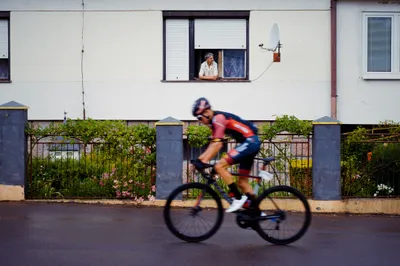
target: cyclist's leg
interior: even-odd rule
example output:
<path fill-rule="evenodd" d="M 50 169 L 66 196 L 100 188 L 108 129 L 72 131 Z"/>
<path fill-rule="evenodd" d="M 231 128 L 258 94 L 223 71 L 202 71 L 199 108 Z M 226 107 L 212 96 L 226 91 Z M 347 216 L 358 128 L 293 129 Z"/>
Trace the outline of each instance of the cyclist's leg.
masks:
<path fill-rule="evenodd" d="M 250 138 L 240 145 L 229 151 L 226 157 L 222 158 L 216 166 L 216 170 L 221 176 L 230 189 L 230 191 L 234 193 L 235 197 L 238 201 L 236 203 L 235 199 L 230 208 L 227 209 L 227 212 L 235 211 L 241 208 L 248 198 L 247 195 L 242 195 L 239 193 L 236 185 L 233 181 L 232 175 L 225 169 L 229 166 L 234 164 L 241 163 L 251 157 L 252 160 L 246 161 L 248 166 L 250 162 L 250 170 L 253 163 L 254 154 L 258 152 L 260 146 L 259 141 L 257 136 L 253 136 L 255 137 Z M 250 190 L 246 186 L 245 189 Z M 250 189 L 251 192 L 251 186 Z"/>
<path fill-rule="evenodd" d="M 238 181 L 238 185 L 239 187 L 245 194 L 252 193 L 252 188 L 248 180 L 250 179 L 246 176 L 249 176 L 252 168 L 253 162 L 255 155 L 253 156 L 249 155 L 248 157 L 243 158 L 239 164 L 239 174 L 242 176 L 239 176 Z"/>
<path fill-rule="evenodd" d="M 232 163 L 228 155 L 226 155 L 218 161 L 215 166 L 215 168 L 216 172 L 220 175 L 224 182 L 228 185 L 229 189 L 230 189 L 229 194 L 231 197 L 235 197 L 237 199 L 241 199 L 242 196 L 234 180 L 232 175 L 227 169 Z"/>
<path fill-rule="evenodd" d="M 238 182 L 239 188 L 243 191 L 250 201 L 244 206 L 248 207 L 252 207 L 255 202 L 256 194 L 255 196 L 253 190 L 249 182 L 249 178 L 245 175 L 249 176 L 254 163 L 254 159 L 258 154 L 261 147 L 261 143 L 259 140 L 258 136 L 254 136 L 248 140 L 249 144 L 249 147 L 243 155 L 243 157 L 240 161 L 239 168 L 239 173 L 246 176 L 240 176 Z"/>
<path fill-rule="evenodd" d="M 239 210 L 247 200 L 248 199 L 246 195 L 242 194 L 239 190 L 236 183 L 235 183 L 231 174 L 227 169 L 231 164 L 232 166 L 232 160 L 231 162 L 230 157 L 227 156 L 223 158 L 217 163 L 215 167 L 216 171 L 220 174 L 226 184 L 228 185 L 229 189 L 229 194 L 230 196 L 234 196 L 233 200 L 231 204 L 226 210 L 226 212 L 233 212 Z"/>
<path fill-rule="evenodd" d="M 254 193 L 252 187 L 249 183 L 249 179 L 246 175 L 249 176 L 253 165 L 255 156 L 259 153 L 258 152 L 250 155 L 249 155 L 240 162 L 239 167 L 239 172 L 241 175 L 245 175 L 245 176 L 240 176 L 238 181 L 238 185 L 239 187 L 248 198 L 248 200 L 244 206 L 245 208 L 252 207 L 255 202 L 256 195 Z"/>

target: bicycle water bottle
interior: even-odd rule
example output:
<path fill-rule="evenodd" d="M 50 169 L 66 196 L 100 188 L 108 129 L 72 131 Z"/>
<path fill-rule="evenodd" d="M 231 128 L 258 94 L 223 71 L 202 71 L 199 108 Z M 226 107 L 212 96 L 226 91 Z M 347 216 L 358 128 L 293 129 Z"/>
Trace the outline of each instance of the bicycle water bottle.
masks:
<path fill-rule="evenodd" d="M 261 180 L 270 181 L 273 179 L 273 175 L 270 173 L 261 169 L 259 171 L 259 176 L 261 177 L 255 185 L 253 191 L 253 192 L 256 196 L 260 187 Z"/>

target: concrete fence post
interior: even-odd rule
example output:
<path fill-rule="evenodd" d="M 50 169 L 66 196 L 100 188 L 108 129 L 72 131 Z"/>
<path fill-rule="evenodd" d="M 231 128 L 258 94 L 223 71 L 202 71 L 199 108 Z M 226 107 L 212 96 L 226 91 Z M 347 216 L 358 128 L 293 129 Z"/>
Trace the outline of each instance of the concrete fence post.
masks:
<path fill-rule="evenodd" d="M 27 139 L 25 131 L 25 126 L 28 121 L 27 114 L 28 107 L 12 101 L 2 105 L 0 105 L 0 200 L 25 200 L 25 191 L 27 180 Z"/>
<path fill-rule="evenodd" d="M 313 121 L 312 161 L 313 195 L 315 200 L 341 200 L 341 122 L 326 116 Z"/>
<path fill-rule="evenodd" d="M 164 119 L 155 123 L 156 129 L 156 163 L 157 167 L 156 174 L 156 199 L 166 199 L 171 192 L 177 187 L 182 184 L 183 166 L 183 122 L 170 117 Z"/>

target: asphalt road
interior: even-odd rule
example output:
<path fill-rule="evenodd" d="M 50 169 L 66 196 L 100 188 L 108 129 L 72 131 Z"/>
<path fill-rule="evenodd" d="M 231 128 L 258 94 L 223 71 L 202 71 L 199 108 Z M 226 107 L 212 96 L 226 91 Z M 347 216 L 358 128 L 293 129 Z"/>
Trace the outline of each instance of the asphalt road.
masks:
<path fill-rule="evenodd" d="M 213 237 L 202 243 L 194 244 L 183 242 L 172 235 L 164 225 L 161 208 L 153 208 L 126 206 L 65 204 L 23 203 L 0 203 L 0 265 L 8 266 L 17 265 L 43 266 L 84 265 L 239 265 L 247 266 L 252 265 L 325 265 L 356 266 L 379 265 L 387 266 L 399 265 L 400 257 L 397 253 L 400 245 L 400 217 L 374 216 L 314 215 L 310 229 L 304 237 L 290 246 L 275 246 L 261 239 L 254 231 L 241 229 L 236 225 L 233 214 L 226 215 L 222 227 Z"/>

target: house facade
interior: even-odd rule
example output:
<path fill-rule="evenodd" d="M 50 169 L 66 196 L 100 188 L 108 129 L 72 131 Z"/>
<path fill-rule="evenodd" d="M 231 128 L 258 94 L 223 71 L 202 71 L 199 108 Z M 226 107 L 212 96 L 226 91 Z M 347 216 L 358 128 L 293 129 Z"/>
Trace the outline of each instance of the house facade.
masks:
<path fill-rule="evenodd" d="M 385 120 L 400 120 L 400 108 L 397 102 L 400 97 L 400 5 L 389 1 L 276 0 L 252 1 L 226 0 L 213 1 L 171 0 L 128 1 L 124 0 L 51 0 L 1 0 L 0 8 L 0 104 L 13 100 L 29 107 L 29 121 L 61 120 L 65 111 L 70 118 L 119 119 L 134 121 L 157 121 L 169 116 L 185 121 L 193 120 L 190 110 L 194 100 L 201 96 L 207 97 L 215 108 L 232 112 L 252 121 L 272 121 L 276 115 L 294 115 L 299 118 L 312 120 L 331 115 L 346 124 L 375 124 Z M 213 52 L 222 80 L 210 81 L 196 80 L 199 68 L 207 52 Z M 278 23 L 282 45 L 280 62 L 273 62 L 273 53 L 265 50 L 261 45 L 269 42 L 271 26 Z"/>

